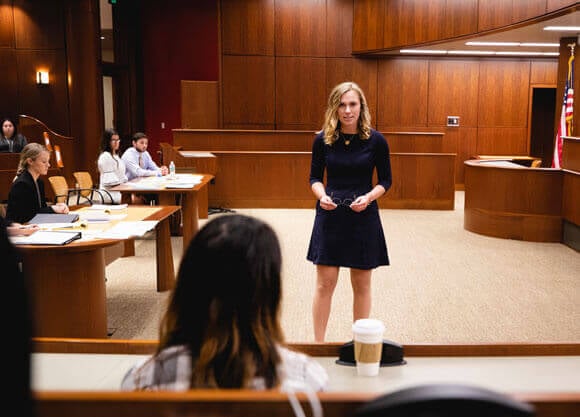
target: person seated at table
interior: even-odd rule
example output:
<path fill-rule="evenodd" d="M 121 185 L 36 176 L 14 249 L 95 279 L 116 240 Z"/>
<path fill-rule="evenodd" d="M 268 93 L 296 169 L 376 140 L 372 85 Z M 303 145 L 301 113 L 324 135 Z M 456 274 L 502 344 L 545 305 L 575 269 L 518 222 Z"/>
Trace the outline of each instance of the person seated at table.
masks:
<path fill-rule="evenodd" d="M 132 136 L 132 146 L 124 151 L 122 158 L 126 165 L 126 173 L 129 180 L 141 177 L 160 176 L 164 176 L 168 174 L 168 168 L 163 165 L 160 167 L 155 163 L 147 150 L 148 144 L 148 138 L 145 133 L 137 132 Z M 156 194 L 133 194 L 130 200 L 135 204 L 155 204 L 157 199 Z"/>
<path fill-rule="evenodd" d="M 138 132 L 133 135 L 132 140 L 132 147 L 130 147 L 123 153 L 122 158 L 125 163 L 127 176 L 129 180 L 139 177 L 156 176 L 163 176 L 168 174 L 168 168 L 164 165 L 160 167 L 155 163 L 147 150 L 148 144 L 148 138 L 143 132 Z"/>
<path fill-rule="evenodd" d="M 17 133 L 17 126 L 13 119 L 9 117 L 4 117 L 0 125 L 1 126 L 0 143 L 0 152 L 7 152 L 18 153 L 28 144 L 26 137 L 21 134 Z"/>
<path fill-rule="evenodd" d="M 7 220 L 11 222 L 21 223 L 25 223 L 29 221 L 38 213 L 68 213 L 70 208 L 64 203 L 58 203 L 47 207 L 43 181 L 39 176 L 46 175 L 50 166 L 50 152 L 41 144 L 34 142 L 26 145 L 21 152 L 16 177 L 11 185 L 8 197 L 8 201 L 6 215 Z"/>
<path fill-rule="evenodd" d="M 327 372 L 317 361 L 302 353 L 291 350 L 285 346 L 283 333 L 280 323 L 282 289 L 281 278 L 281 251 L 278 237 L 270 226 L 258 219 L 240 214 L 227 214 L 208 221 L 192 239 L 181 261 L 176 284 L 160 327 L 160 342 L 156 353 L 137 364 L 124 376 L 121 386 L 123 390 L 185 390 L 193 388 L 236 388 L 265 389 L 301 386 L 304 390 L 319 391 L 326 387 L 328 380 Z"/>
<path fill-rule="evenodd" d="M 121 157 L 119 153 L 120 143 L 120 136 L 113 128 L 104 130 L 102 137 L 101 144 L 101 152 L 98 158 L 97 164 L 100 175 L 99 185 L 101 189 L 107 190 L 113 199 L 113 203 L 117 204 L 121 203 L 122 197 L 121 193 L 117 191 L 110 191 L 109 188 L 128 181 L 125 162 Z"/>

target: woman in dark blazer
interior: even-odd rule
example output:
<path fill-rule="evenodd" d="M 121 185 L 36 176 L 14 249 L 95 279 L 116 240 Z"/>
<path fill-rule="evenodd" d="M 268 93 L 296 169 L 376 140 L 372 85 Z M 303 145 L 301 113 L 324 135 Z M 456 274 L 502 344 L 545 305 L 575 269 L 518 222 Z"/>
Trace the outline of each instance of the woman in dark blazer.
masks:
<path fill-rule="evenodd" d="M 55 204 L 47 207 L 43 181 L 40 178 L 41 175 L 46 175 L 50 166 L 50 153 L 44 146 L 38 143 L 30 143 L 24 147 L 21 153 L 16 177 L 12 184 L 9 192 L 6 219 L 12 222 L 25 223 L 29 221 L 38 213 L 68 213 L 69 210 L 67 205 L 63 203 Z"/>
<path fill-rule="evenodd" d="M 8 117 L 4 117 L 0 124 L 1 129 L 0 140 L 0 152 L 10 152 L 17 153 L 21 152 L 23 148 L 27 145 L 27 141 L 26 137 L 21 134 L 17 133 L 17 128 L 14 120 Z"/>

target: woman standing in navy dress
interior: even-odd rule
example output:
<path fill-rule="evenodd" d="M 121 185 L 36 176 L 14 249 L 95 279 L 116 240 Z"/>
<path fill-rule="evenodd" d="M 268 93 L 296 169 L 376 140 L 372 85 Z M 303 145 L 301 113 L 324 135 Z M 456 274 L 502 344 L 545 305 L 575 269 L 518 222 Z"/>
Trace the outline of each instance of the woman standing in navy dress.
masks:
<path fill-rule="evenodd" d="M 371 277 L 373 268 L 389 264 L 387 248 L 376 200 L 390 188 L 392 181 L 389 148 L 383 135 L 370 127 L 370 114 L 364 93 L 358 85 L 352 82 L 345 82 L 335 86 L 329 97 L 323 127 L 313 141 L 310 180 L 312 190 L 317 199 L 316 212 L 307 258 L 317 266 L 317 283 L 313 303 L 314 341 L 323 343 L 331 308 L 332 297 L 337 284 L 340 266 L 350 268 L 350 275 L 353 292 L 353 321 L 362 318 L 368 318 L 371 310 Z M 373 186 L 373 174 L 376 169 L 377 183 Z M 323 179 L 326 170 L 326 185 Z"/>

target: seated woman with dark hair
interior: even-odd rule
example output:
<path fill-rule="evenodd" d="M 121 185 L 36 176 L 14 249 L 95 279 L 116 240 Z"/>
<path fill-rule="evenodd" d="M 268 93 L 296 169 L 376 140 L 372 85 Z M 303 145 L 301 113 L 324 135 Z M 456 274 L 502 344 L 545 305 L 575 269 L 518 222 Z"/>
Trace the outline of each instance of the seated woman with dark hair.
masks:
<path fill-rule="evenodd" d="M 11 222 L 24 223 L 28 222 L 38 213 L 68 213 L 69 209 L 67 205 L 62 203 L 47 206 L 43 182 L 40 178 L 41 175 L 46 175 L 50 166 L 49 160 L 50 156 L 50 152 L 42 145 L 38 143 L 30 143 L 25 146 L 20 155 L 20 159 L 16 176 L 10 188 L 6 213 L 6 219 Z"/>
<path fill-rule="evenodd" d="M 219 216 L 208 222 L 194 237 L 182 258 L 176 284 L 160 330 L 160 343 L 156 354 L 133 367 L 123 379 L 122 388 L 126 390 L 186 390 L 192 388 L 235 388 L 266 389 L 290 387 L 301 387 L 305 390 L 318 391 L 324 389 L 329 377 L 321 364 L 304 354 L 286 348 L 279 320 L 282 291 L 281 280 L 281 252 L 278 238 L 271 227 L 258 219 L 237 214 Z"/>
<path fill-rule="evenodd" d="M 9 152 L 18 153 L 27 145 L 27 141 L 26 137 L 21 134 L 17 133 L 17 126 L 14 120 L 8 117 L 4 117 L 0 124 L 1 128 L 0 141 L 0 152 Z"/>

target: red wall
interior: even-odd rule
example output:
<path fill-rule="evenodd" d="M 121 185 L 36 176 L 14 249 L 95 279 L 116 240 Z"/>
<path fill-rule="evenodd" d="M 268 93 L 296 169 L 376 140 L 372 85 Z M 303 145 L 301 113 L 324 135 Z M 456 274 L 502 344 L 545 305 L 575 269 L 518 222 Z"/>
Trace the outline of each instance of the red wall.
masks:
<path fill-rule="evenodd" d="M 160 141 L 172 143 L 172 129 L 181 127 L 180 88 L 181 80 L 215 81 L 219 80 L 218 11 L 217 0 L 166 0 L 142 2 L 142 11 L 144 99 L 145 130 L 150 140 L 149 150 L 155 160 Z M 165 122 L 165 129 L 161 128 L 161 122 Z"/>

